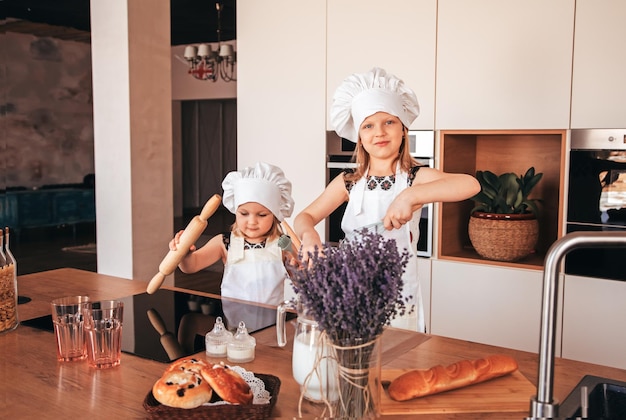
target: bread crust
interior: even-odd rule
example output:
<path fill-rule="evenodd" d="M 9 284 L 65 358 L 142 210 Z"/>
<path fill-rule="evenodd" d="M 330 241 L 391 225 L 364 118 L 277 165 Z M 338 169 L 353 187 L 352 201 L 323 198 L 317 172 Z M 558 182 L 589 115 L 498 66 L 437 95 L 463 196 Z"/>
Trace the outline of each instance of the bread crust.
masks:
<path fill-rule="evenodd" d="M 223 365 L 216 364 L 216 365 L 202 369 L 201 372 L 202 377 L 206 380 L 212 389 L 225 401 L 236 404 L 252 404 L 254 396 L 249 385 L 240 374 Z"/>
<path fill-rule="evenodd" d="M 195 373 L 199 375 L 202 368 L 206 368 L 210 366 L 209 364 L 202 360 L 191 357 L 188 358 L 180 359 L 172 363 L 165 371 L 187 371 Z"/>
<path fill-rule="evenodd" d="M 198 407 L 203 404 L 210 401 L 213 391 L 206 381 L 202 376 L 190 371 L 178 370 L 167 370 L 157 382 L 153 386 L 152 392 L 155 399 L 166 406 L 179 408 L 190 409 Z"/>
<path fill-rule="evenodd" d="M 518 364 L 514 358 L 504 355 L 492 355 L 485 358 L 460 361 L 447 366 L 438 365 L 428 369 L 414 370 L 404 373 L 392 381 L 388 389 L 389 397 L 396 401 L 405 401 L 424 396 L 438 393 L 482 382 L 511 373 L 518 369 Z"/>

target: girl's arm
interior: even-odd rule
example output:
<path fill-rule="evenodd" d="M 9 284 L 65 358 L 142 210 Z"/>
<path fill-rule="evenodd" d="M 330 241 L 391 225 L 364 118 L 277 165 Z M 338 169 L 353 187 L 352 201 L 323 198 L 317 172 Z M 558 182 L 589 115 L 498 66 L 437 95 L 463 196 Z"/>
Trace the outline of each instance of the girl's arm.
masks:
<path fill-rule="evenodd" d="M 322 220 L 327 217 L 343 203 L 348 200 L 348 193 L 345 187 L 343 172 L 333 179 L 319 197 L 315 199 L 312 203 L 299 213 L 294 220 L 294 230 L 301 240 L 302 244 L 302 255 L 306 261 L 309 252 L 315 252 L 315 245 L 321 248 L 322 244 L 321 238 L 314 227 Z"/>
<path fill-rule="evenodd" d="M 398 228 L 410 220 L 414 212 L 419 209 L 425 204 L 436 202 L 450 202 L 461 201 L 472 197 L 479 192 L 481 188 L 479 183 L 472 175 L 456 173 L 446 173 L 436 169 L 422 166 L 417 173 L 412 185 L 397 196 L 388 209 L 383 222 L 387 229 Z"/>
<path fill-rule="evenodd" d="M 203 246 L 196 250 L 194 245 L 190 246 L 190 251 L 182 260 L 178 266 L 183 273 L 195 273 L 215 263 L 220 259 L 225 262 L 226 260 L 226 249 L 223 243 L 223 234 L 218 234 L 211 239 Z M 175 250 L 178 243 L 178 239 L 182 231 L 180 231 L 170 243 L 170 249 Z"/>

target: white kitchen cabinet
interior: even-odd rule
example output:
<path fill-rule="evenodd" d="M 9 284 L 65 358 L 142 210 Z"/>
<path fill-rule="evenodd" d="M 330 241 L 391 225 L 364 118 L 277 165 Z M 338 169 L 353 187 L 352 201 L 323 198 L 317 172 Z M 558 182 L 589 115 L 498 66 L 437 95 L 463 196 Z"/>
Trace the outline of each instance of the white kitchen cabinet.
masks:
<path fill-rule="evenodd" d="M 626 97 L 626 79 L 624 75 L 626 67 L 626 49 L 624 44 L 626 40 L 626 2 L 622 0 L 613 0 L 593 1 L 577 1 L 576 8 L 575 39 L 574 43 L 571 128 L 626 128 L 626 112 L 624 108 L 624 101 Z"/>
<path fill-rule="evenodd" d="M 426 333 L 430 333 L 431 329 L 430 320 L 430 312 L 431 308 L 430 304 L 431 288 L 431 259 L 429 258 L 418 257 L 418 280 L 420 284 L 426 329 Z"/>
<path fill-rule="evenodd" d="M 334 92 L 341 82 L 351 74 L 365 72 L 374 67 L 380 67 L 404 80 L 405 84 L 415 91 L 420 105 L 420 115 L 410 128 L 417 129 L 434 129 L 435 69 L 436 33 L 436 0 L 389 0 L 382 3 L 378 0 L 334 0 L 327 3 L 327 130 L 333 130 L 328 118 L 328 113 Z"/>
<path fill-rule="evenodd" d="M 526 351 L 537 352 L 539 347 L 543 271 L 497 267 L 484 264 L 469 264 L 450 261 L 432 260 L 431 310 L 431 318 L 432 334 Z"/>
<path fill-rule="evenodd" d="M 622 324 L 626 317 L 626 282 L 569 275 L 565 275 L 562 346 L 562 357 L 592 363 L 626 369 L 626 327 Z"/>
<path fill-rule="evenodd" d="M 238 1 L 237 6 L 237 54 L 238 58 L 237 103 L 237 164 L 239 168 L 252 165 L 259 160 L 280 166 L 293 186 L 294 210 L 292 218 L 319 195 L 325 187 L 325 145 L 326 29 L 326 0 L 312 0 L 305 2 L 296 2 L 289 0 L 266 0 L 262 1 Z M 316 226 L 320 235 L 324 234 L 324 221 Z"/>
<path fill-rule="evenodd" d="M 436 111 L 435 125 L 439 130 L 466 129 L 561 129 L 569 127 L 573 31 L 575 2 L 571 0 L 546 1 L 542 0 L 471 0 L 438 0 Z"/>

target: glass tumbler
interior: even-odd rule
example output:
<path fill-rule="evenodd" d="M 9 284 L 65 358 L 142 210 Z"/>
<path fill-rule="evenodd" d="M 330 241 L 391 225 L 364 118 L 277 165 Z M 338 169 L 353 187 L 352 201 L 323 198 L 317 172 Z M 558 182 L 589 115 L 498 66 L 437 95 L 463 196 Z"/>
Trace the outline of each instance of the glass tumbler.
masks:
<path fill-rule="evenodd" d="M 123 302 L 114 300 L 106 300 L 102 301 L 92 302 L 87 305 L 85 319 L 85 329 L 88 366 L 98 369 L 104 369 L 114 367 L 119 365 L 121 361 L 121 353 L 123 310 L 124 306 Z"/>
<path fill-rule="evenodd" d="M 88 296 L 69 296 L 56 299 L 51 302 L 51 309 L 56 342 L 57 356 L 57 360 L 65 362 L 84 360 L 86 356 L 84 329 L 84 318 L 86 306 L 89 301 Z"/>

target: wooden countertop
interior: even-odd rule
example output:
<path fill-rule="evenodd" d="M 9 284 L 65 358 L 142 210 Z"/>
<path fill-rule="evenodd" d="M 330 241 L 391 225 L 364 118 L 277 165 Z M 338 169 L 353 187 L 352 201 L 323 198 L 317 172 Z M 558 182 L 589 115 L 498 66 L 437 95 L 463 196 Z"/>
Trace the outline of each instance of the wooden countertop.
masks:
<path fill-rule="evenodd" d="M 124 353 L 120 367 L 99 371 L 89 368 L 86 363 L 61 363 L 56 361 L 54 336 L 49 332 L 20 325 L 16 330 L 0 334 L 0 374 L 3 379 L 0 385 L 3 400 L 0 410 L 9 418 L 35 418 L 44 415 L 49 418 L 76 417 L 86 413 L 101 414 L 113 418 L 149 418 L 141 403 L 167 365 Z M 508 354 L 517 359 L 520 373 L 535 385 L 537 374 L 537 354 L 512 350 L 442 337 L 390 329 L 385 332 L 382 358 L 384 369 L 427 368 L 437 364 L 449 364 L 465 358 L 479 358 L 496 353 Z M 32 301 L 18 307 L 20 321 L 50 314 L 49 303 L 52 299 L 69 294 L 85 294 L 95 299 L 111 299 L 144 292 L 147 284 L 75 269 L 60 269 L 18 277 L 19 295 L 31 297 Z M 256 333 L 257 344 L 255 361 L 240 365 L 250 371 L 275 375 L 281 379 L 281 388 L 273 414 L 276 418 L 298 418 L 299 387 L 291 375 L 291 353 L 294 325 L 288 324 L 288 345 L 283 348 L 277 347 L 274 327 Z M 557 400 L 563 400 L 584 375 L 589 374 L 626 381 L 626 370 L 561 359 L 556 359 L 554 393 Z M 519 419 L 529 415 L 526 410 L 518 413 L 481 413 L 480 419 Z M 440 419 L 447 418 L 470 419 L 477 418 L 476 413 L 412 416 L 416 418 Z M 305 417 L 312 418 L 319 408 L 315 404 L 305 403 L 303 409 Z M 196 356 L 205 359 L 204 352 Z M 401 418 L 397 416 L 383 416 L 387 418 Z"/>

